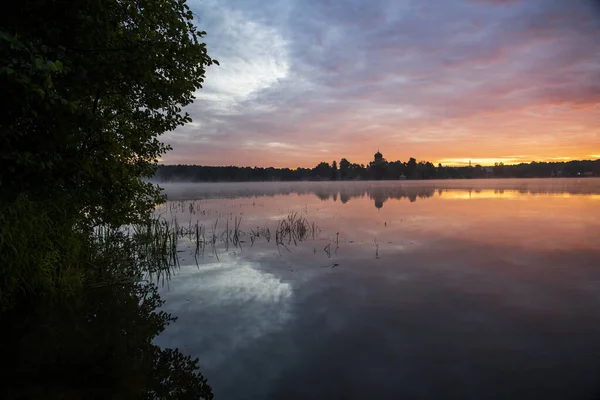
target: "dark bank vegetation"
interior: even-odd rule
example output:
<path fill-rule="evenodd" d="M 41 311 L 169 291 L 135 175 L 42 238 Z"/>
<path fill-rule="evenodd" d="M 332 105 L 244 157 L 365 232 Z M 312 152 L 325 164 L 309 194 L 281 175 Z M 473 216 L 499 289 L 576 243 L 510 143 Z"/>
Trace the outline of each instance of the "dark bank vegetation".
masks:
<path fill-rule="evenodd" d="M 155 205 L 164 200 L 158 188 L 142 179 L 154 176 L 157 158 L 168 149 L 157 136 L 191 120 L 182 110 L 202 84 L 206 67 L 214 63 L 201 40 L 204 33 L 195 28 L 193 15 L 184 0 L 22 0 L 0 16 L 0 138 L 0 324 L 2 328 L 0 351 L 0 398 L 109 398 L 113 399 L 158 398 L 212 398 L 212 391 L 198 370 L 198 361 L 174 349 L 159 348 L 151 342 L 174 318 L 159 310 L 161 303 L 152 276 L 173 266 L 169 237 L 152 218 Z M 123 226 L 137 227 L 137 234 L 128 234 Z"/>
<path fill-rule="evenodd" d="M 600 160 L 591 160 L 560 162 L 536 162 L 507 165 L 501 163 L 491 166 L 444 166 L 439 163 L 436 167 L 433 163 L 410 158 L 407 162 L 397 161 L 389 162 L 385 160 L 380 163 L 361 164 L 351 163 L 344 158 L 339 163 L 335 161 L 330 164 L 323 161 L 313 168 L 273 168 L 222 166 L 179 165 L 160 165 L 153 179 L 162 182 L 174 182 L 178 181 L 203 182 L 284 181 L 327 180 L 386 180 L 409 179 L 467 179 L 500 178 L 569 177 L 600 176 Z"/>
<path fill-rule="evenodd" d="M 37 279 L 37 284 L 17 293 L 8 293 L 11 303 L 5 304 L 2 313 L 3 338 L 2 353 L 2 398 L 165 398 L 212 398 L 211 390 L 203 376 L 198 373 L 197 361 L 175 349 L 162 349 L 151 342 L 175 318 L 159 310 L 162 303 L 148 271 L 156 267 L 156 259 L 139 257 L 144 254 L 138 241 L 115 229 L 106 229 L 96 235 L 81 235 L 78 240 L 58 235 L 55 240 L 60 247 L 60 241 L 68 239 L 79 247 L 77 252 L 54 251 L 52 260 L 39 270 L 30 270 L 19 277 Z M 31 266 L 43 258 L 39 252 L 20 260 L 23 266 Z M 69 262 L 68 280 L 60 279 L 62 262 Z"/>

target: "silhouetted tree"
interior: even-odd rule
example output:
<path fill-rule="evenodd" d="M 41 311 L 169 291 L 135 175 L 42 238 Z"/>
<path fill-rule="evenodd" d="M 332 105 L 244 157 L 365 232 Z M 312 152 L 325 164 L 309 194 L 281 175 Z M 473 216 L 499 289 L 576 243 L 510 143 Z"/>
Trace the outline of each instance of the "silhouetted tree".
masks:
<path fill-rule="evenodd" d="M 416 177 L 419 179 L 433 179 L 436 175 L 436 171 L 435 167 L 432 163 L 423 161 L 422 161 L 417 164 L 416 169 Z"/>
<path fill-rule="evenodd" d="M 326 179 L 334 179 L 333 167 L 326 163 L 321 163 L 312 169 L 304 168 L 291 169 L 285 168 L 216 167 L 185 165 L 174 165 L 160 166 L 155 176 L 158 181 L 261 181 L 282 180 L 290 181 L 305 180 L 318 177 Z M 478 164 L 474 167 L 462 166 L 443 166 L 440 162 L 436 168 L 431 162 L 423 161 L 417 163 L 413 157 L 407 162 L 395 161 L 387 162 L 379 178 L 374 173 L 375 169 L 368 171 L 363 164 L 351 163 L 343 157 L 338 165 L 338 175 L 341 180 L 356 179 L 398 179 L 402 175 L 411 179 L 484 178 L 488 176 L 486 168 Z M 596 176 L 600 175 L 600 160 L 595 161 L 577 161 L 550 163 L 533 162 L 528 164 L 508 165 L 499 164 L 494 167 L 496 177 L 549 177 L 553 176 L 574 177 L 589 172 Z"/>
<path fill-rule="evenodd" d="M 155 286 L 145 281 L 149 260 L 160 262 L 165 254 L 145 254 L 143 258 L 122 253 L 134 240 L 117 227 L 134 222 L 150 225 L 156 204 L 162 200 L 161 190 L 144 178 L 154 177 L 158 160 L 170 147 L 158 140 L 160 135 L 192 121 L 183 108 L 191 103 L 204 81 L 206 67 L 217 62 L 209 57 L 192 12 L 185 0 L 115 0 L 45 1 L 25 0 L 13 3 L 10 12 L 0 14 L 0 241 L 0 327 L 0 367 L 0 398 L 113 399 L 213 398 L 209 387 L 197 370 L 197 361 L 175 350 L 161 349 L 151 342 L 172 319 L 158 310 L 161 304 Z M 109 230 L 116 233 L 107 240 Z"/>
<path fill-rule="evenodd" d="M 341 179 L 344 180 L 348 178 L 348 172 L 350 167 L 350 163 L 346 158 L 342 158 L 340 162 L 339 167 L 340 171 Z"/>
<path fill-rule="evenodd" d="M 155 186 L 140 179 L 154 176 L 157 159 L 170 148 L 158 140 L 158 136 L 192 120 L 182 108 L 192 102 L 205 77 L 205 68 L 214 63 L 201 40 L 205 32 L 198 31 L 192 12 L 183 0 L 153 0 L 148 2 L 91 0 L 69 1 L 48 0 L 44 1 L 23 0 L 15 4 L 15 9 L 0 16 L 0 85 L 2 92 L 0 107 L 0 198 L 13 199 L 21 193 L 40 198 L 68 197 L 72 213 L 85 210 L 89 219 L 117 224 L 140 218 L 140 211 L 152 210 L 161 195 Z"/>
<path fill-rule="evenodd" d="M 337 162 L 335 160 L 332 162 L 331 173 L 331 180 L 337 180 L 338 170 Z"/>
<path fill-rule="evenodd" d="M 504 175 L 504 163 L 502 162 L 496 162 L 494 165 L 493 173 L 495 177 L 503 177 Z"/>
<path fill-rule="evenodd" d="M 328 162 L 321 162 L 313 169 L 312 174 L 313 177 L 321 179 L 329 179 L 331 175 L 331 168 Z"/>
<path fill-rule="evenodd" d="M 407 177 L 411 179 L 417 178 L 416 177 L 417 164 L 416 159 L 411 157 L 408 162 L 406 166 L 407 172 Z"/>

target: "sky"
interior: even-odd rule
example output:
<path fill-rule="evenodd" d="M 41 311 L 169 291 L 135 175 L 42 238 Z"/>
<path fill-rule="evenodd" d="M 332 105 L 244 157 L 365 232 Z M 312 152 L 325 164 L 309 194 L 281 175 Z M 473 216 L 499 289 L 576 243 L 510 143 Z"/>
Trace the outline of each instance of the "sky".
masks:
<path fill-rule="evenodd" d="M 188 0 L 200 29 L 204 31 L 209 54 L 221 63 L 207 68 L 205 86 L 196 93 L 196 101 L 185 108 L 194 121 L 161 137 L 174 148 L 160 160 L 166 164 L 233 165 L 241 166 L 312 167 L 322 161 L 331 162 L 345 157 L 351 162 L 368 163 L 378 149 L 388 161 L 406 161 L 411 157 L 445 165 L 506 163 L 600 158 L 600 0 L 194 0 Z"/>

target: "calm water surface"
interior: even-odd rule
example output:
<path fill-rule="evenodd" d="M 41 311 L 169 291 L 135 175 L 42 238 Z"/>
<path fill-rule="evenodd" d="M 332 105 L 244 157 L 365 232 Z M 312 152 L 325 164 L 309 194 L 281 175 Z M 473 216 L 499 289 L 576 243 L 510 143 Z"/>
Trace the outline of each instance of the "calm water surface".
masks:
<path fill-rule="evenodd" d="M 219 240 L 195 258 L 193 240 L 180 241 L 181 267 L 162 289 L 166 309 L 180 318 L 156 341 L 162 346 L 177 347 L 200 358 L 202 371 L 212 385 L 217 399 L 341 399 L 362 398 L 385 399 L 600 399 L 600 179 L 546 179 L 465 181 L 230 184 L 165 184 L 170 201 L 158 211 L 167 219 L 176 218 L 180 226 L 205 225 L 207 238 L 216 228 L 217 236 L 241 218 L 241 248 Z M 279 221 L 296 212 L 318 227 L 316 235 L 283 248 L 262 235 L 251 242 L 250 230 L 274 233 Z"/>

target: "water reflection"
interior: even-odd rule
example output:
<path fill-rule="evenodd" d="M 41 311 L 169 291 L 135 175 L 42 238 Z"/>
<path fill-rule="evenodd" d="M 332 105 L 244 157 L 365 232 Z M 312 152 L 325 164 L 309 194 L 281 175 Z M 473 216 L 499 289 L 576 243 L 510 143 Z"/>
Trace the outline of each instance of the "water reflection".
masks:
<path fill-rule="evenodd" d="M 374 206 L 378 209 L 382 208 L 384 203 L 390 199 L 407 199 L 411 202 L 415 202 L 417 198 L 422 199 L 430 198 L 435 195 L 435 189 L 431 188 L 399 187 L 389 186 L 390 187 L 380 186 L 376 186 L 363 188 L 359 186 L 349 186 L 339 190 L 331 187 L 327 188 L 322 188 L 316 189 L 313 193 L 320 199 L 324 201 L 331 199 L 335 202 L 339 196 L 340 201 L 344 204 L 353 199 L 367 197 L 373 200 Z"/>
<path fill-rule="evenodd" d="M 243 185 L 198 185 L 170 193 L 171 198 L 205 200 L 177 202 L 181 226 L 196 220 L 210 228 L 218 220 L 217 231 L 243 216 L 240 229 L 273 228 L 290 213 L 298 213 L 320 226 L 320 235 L 279 252 L 273 241 L 245 242 L 242 249 L 222 247 L 219 261 L 209 253 L 198 265 L 183 266 L 165 291 L 166 305 L 180 320 L 160 338 L 166 345 L 179 347 L 200 357 L 201 367 L 219 399 L 339 398 L 588 399 L 600 393 L 600 293 L 600 180 L 558 180 L 554 179 L 471 182 L 379 182 Z"/>
<path fill-rule="evenodd" d="M 600 198 L 600 179 L 591 178 L 583 180 L 571 179 L 471 180 L 458 181 L 366 182 L 286 182 L 251 183 L 161 184 L 166 190 L 170 200 L 186 200 L 240 198 L 286 195 L 313 195 L 325 202 L 330 200 L 344 204 L 352 200 L 366 197 L 372 200 L 375 208 L 380 209 L 390 199 L 400 200 L 405 199 L 412 203 L 438 196 L 449 199 L 516 198 L 523 195 L 549 195 L 556 196 L 589 195 L 588 198 Z"/>
<path fill-rule="evenodd" d="M 225 255 L 221 260 L 189 272 L 183 281 L 174 280 L 172 289 L 163 295 L 176 315 L 194 313 L 195 319 L 185 324 L 175 324 L 162 339 L 163 345 L 169 343 L 176 347 L 183 347 L 184 351 L 192 351 L 197 348 L 207 348 L 203 355 L 203 362 L 215 368 L 227 360 L 227 356 L 263 336 L 269 334 L 278 329 L 290 319 L 290 308 L 291 284 L 282 281 L 272 274 L 261 272 L 258 264 L 244 261 Z M 177 343 L 176 339 L 190 330 L 194 332 L 211 332 L 208 336 L 197 334 L 185 343 Z M 202 322 L 211 319 L 210 327 L 204 326 Z M 235 312 L 241 308 L 245 309 L 243 313 Z M 215 336 L 219 336 L 219 340 L 215 340 Z"/>

